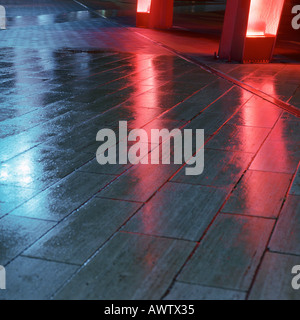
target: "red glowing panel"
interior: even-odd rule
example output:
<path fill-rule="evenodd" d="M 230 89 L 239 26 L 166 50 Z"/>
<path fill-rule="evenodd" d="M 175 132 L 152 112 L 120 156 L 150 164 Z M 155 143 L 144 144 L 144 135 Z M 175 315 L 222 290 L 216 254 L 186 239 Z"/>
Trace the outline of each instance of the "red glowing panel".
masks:
<path fill-rule="evenodd" d="M 250 11 L 249 15 L 247 33 L 247 37 L 253 37 L 276 36 L 277 34 L 284 3 L 284 0 L 251 0 Z"/>
<path fill-rule="evenodd" d="M 150 13 L 151 1 L 152 0 L 138 0 L 137 8 L 137 12 L 140 13 Z"/>

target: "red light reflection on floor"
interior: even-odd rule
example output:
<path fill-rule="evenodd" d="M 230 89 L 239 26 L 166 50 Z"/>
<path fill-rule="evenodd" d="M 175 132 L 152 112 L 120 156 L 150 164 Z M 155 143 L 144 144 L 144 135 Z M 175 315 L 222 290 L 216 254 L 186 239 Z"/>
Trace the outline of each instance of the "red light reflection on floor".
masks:
<path fill-rule="evenodd" d="M 155 56 L 149 55 L 136 55 L 134 60 L 135 72 L 132 81 L 135 87 L 135 91 L 136 95 L 133 100 L 132 107 L 131 105 L 133 111 L 137 111 L 136 115 L 135 128 L 142 128 L 146 124 L 143 115 L 142 117 L 143 110 L 147 110 L 147 114 L 152 109 L 157 107 L 157 96 L 156 92 L 158 85 L 156 79 L 157 72 L 156 71 L 154 62 Z M 145 93 L 151 89 L 151 99 L 149 99 L 149 94 Z M 155 108 L 153 111 L 153 118 L 155 118 L 156 114 Z"/>
<path fill-rule="evenodd" d="M 264 143 L 262 147 L 264 149 L 266 146 L 272 158 L 272 168 L 267 169 L 271 175 L 264 174 L 264 170 L 266 158 L 261 156 L 259 151 L 254 160 L 255 168 L 250 168 L 247 177 L 251 178 L 246 183 L 245 181 L 247 187 L 244 188 L 242 199 L 242 207 L 245 212 L 251 212 L 256 215 L 266 215 L 271 214 L 268 210 L 272 203 L 272 200 L 269 195 L 263 192 L 265 186 L 270 186 L 270 182 L 269 179 L 273 179 L 271 173 L 277 172 L 277 168 L 282 167 L 282 162 L 289 163 L 289 157 L 287 147 L 287 143 L 284 139 L 282 133 L 284 130 L 284 125 L 282 121 L 276 122 L 280 115 L 275 105 L 273 109 L 271 104 L 261 99 L 256 99 L 256 105 L 252 107 L 243 108 L 243 119 L 245 119 L 245 123 L 249 125 L 259 126 L 263 119 L 266 118 L 265 124 L 269 122 L 267 118 L 273 119 L 275 126 L 271 134 Z M 276 95 L 276 89 L 273 81 L 269 79 L 267 85 L 272 95 Z M 246 136 L 241 139 L 244 141 L 251 140 L 251 136 Z M 254 170 L 256 173 L 252 178 L 250 172 Z"/>
<path fill-rule="evenodd" d="M 174 68 L 174 58 L 171 56 L 166 58 L 163 63 L 154 55 L 146 55 L 144 60 L 141 55 L 138 55 L 134 63 L 136 72 L 133 82 L 135 85 L 135 91 L 140 92 L 147 88 L 149 90 L 139 95 L 135 96 L 132 110 L 136 111 L 135 128 L 140 128 L 146 125 L 144 119 L 142 109 L 149 115 L 153 109 L 153 120 L 157 117 L 158 111 L 161 107 L 161 100 L 163 96 L 161 87 L 162 83 L 161 78 L 162 77 L 161 72 L 163 71 L 165 81 L 169 79 L 172 80 L 174 76 L 173 72 Z M 155 191 L 155 184 L 157 187 L 157 181 L 162 177 L 171 175 L 169 165 L 155 164 L 151 164 L 151 153 L 148 154 L 148 165 L 137 165 L 138 169 L 135 171 L 135 175 L 133 178 L 133 188 L 146 189 Z M 142 217 L 143 231 L 145 234 L 149 233 L 156 228 L 159 223 L 155 217 L 153 217 L 151 207 Z M 151 129 L 164 129 L 163 121 L 156 120 L 149 123 L 145 129 L 147 132 L 150 140 Z M 155 257 L 151 252 L 147 252 L 145 259 L 146 261 L 146 265 L 152 268 Z M 148 146 L 144 143 L 144 150 Z M 145 155 L 145 150 L 140 151 Z M 150 145 L 149 145 L 149 152 L 151 147 Z M 162 151 L 160 147 L 160 152 Z"/>

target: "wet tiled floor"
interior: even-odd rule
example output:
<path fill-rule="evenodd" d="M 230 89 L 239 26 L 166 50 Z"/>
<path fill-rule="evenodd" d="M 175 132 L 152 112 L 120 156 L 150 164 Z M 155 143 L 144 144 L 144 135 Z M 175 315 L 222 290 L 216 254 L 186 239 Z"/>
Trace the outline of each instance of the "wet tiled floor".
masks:
<path fill-rule="evenodd" d="M 1 1 L 7 8 L 8 21 L 7 30 L 1 30 L 0 47 L 0 138 L 0 264 L 6 267 L 7 291 L 0 290 L 0 299 L 296 299 L 300 300 L 300 292 L 291 287 L 293 265 L 300 265 L 299 186 L 299 118 L 283 110 L 272 97 L 296 107 L 300 106 L 299 63 L 273 63 L 269 65 L 241 65 L 216 61 L 192 52 L 193 57 L 213 68 L 268 95 L 264 96 L 242 87 L 182 58 L 167 48 L 173 34 L 124 27 L 73 1 Z M 118 130 L 119 121 L 128 121 L 128 129 L 205 129 L 205 170 L 200 176 L 186 176 L 184 164 L 98 165 L 95 155 L 100 144 L 96 140 L 97 131 L 104 128 Z M 149 157 L 157 146 L 142 141 L 144 155 Z M 183 53 L 195 40 L 186 39 Z M 117 1 L 109 4 L 116 9 Z"/>

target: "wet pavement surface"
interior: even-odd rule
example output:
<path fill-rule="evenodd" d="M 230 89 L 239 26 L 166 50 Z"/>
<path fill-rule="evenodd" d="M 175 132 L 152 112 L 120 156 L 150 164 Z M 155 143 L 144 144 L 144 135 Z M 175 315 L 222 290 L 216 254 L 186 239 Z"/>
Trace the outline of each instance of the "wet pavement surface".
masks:
<path fill-rule="evenodd" d="M 1 1 L 7 10 L 7 30 L 0 30 L 0 264 L 6 267 L 7 291 L 0 290 L 0 299 L 275 299 L 300 299 L 300 292 L 291 287 L 293 265 L 300 265 L 299 117 L 282 109 L 283 104 L 300 109 L 300 64 L 294 60 L 276 61 L 268 65 L 242 65 L 213 60 L 216 38 L 201 37 L 195 45 L 195 36 L 182 30 L 164 32 L 130 27 L 132 2 L 102 1 L 100 9 L 95 7 L 95 1 L 84 1 L 92 10 L 72 1 Z M 128 129 L 205 129 L 205 166 L 203 174 L 198 176 L 185 176 L 185 165 L 175 164 L 99 165 L 96 160 L 97 143 L 96 134 L 102 128 L 118 130 L 119 121 L 128 121 Z M 145 157 L 154 152 L 144 140 Z M 223 73 L 228 79 L 206 70 L 205 66 Z M 126 24 L 114 16 L 125 16 Z"/>

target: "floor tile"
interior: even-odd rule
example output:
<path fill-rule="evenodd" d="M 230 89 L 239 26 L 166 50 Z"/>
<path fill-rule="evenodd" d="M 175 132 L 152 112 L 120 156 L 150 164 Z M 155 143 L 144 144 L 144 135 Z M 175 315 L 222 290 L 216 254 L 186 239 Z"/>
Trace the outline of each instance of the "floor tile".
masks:
<path fill-rule="evenodd" d="M 201 175 L 189 176 L 185 175 L 185 168 L 181 169 L 175 177 L 170 181 L 203 185 L 228 188 L 229 189 L 233 187 L 238 181 L 251 162 L 253 155 L 251 154 L 239 152 L 222 151 L 210 149 L 205 149 L 205 156 L 204 171 Z"/>
<path fill-rule="evenodd" d="M 236 86 L 233 87 L 233 88 L 213 104 L 204 112 L 208 112 L 221 113 L 228 115 L 232 115 L 240 109 L 252 96 L 252 94 Z"/>
<path fill-rule="evenodd" d="M 124 200 L 144 202 L 148 200 L 157 190 L 159 188 L 180 168 L 180 163 L 179 165 L 171 163 L 172 164 L 162 164 L 160 159 L 160 164 L 139 164 L 135 165 L 113 182 L 106 188 L 98 194 L 99 197 L 103 197 L 108 198 Z"/>
<path fill-rule="evenodd" d="M 251 169 L 256 170 L 289 173 L 294 174 L 298 166 L 300 153 L 299 142 L 299 122 L 294 117 L 290 117 L 284 114 L 273 129 L 270 135 L 258 153 L 251 166 Z"/>
<path fill-rule="evenodd" d="M 6 267 L 7 282 L 7 290 L 1 290 L 0 295 L 0 300 L 48 300 L 60 287 L 65 282 L 75 273 L 78 267 L 70 265 L 25 257 L 19 257 Z"/>
<path fill-rule="evenodd" d="M 275 229 L 273 234 L 271 240 L 269 247 L 271 251 L 280 252 L 285 253 L 296 254 L 300 256 L 300 196 L 288 196 L 281 213 Z"/>
<path fill-rule="evenodd" d="M 54 298 L 60 300 L 82 299 L 91 300 L 145 300 L 160 299 L 171 284 L 173 278 L 189 255 L 195 245 L 189 242 L 169 239 L 161 239 L 147 236 L 119 233 L 73 278 Z M 76 290 L 79 286 L 82 290 Z"/>
<path fill-rule="evenodd" d="M 142 129 L 146 131 L 147 135 L 147 139 L 146 140 L 142 138 L 139 141 L 147 143 L 153 142 L 151 141 L 150 141 L 153 135 L 155 138 L 155 136 L 152 132 L 152 130 L 163 130 L 165 129 L 169 131 L 170 132 L 172 132 L 172 130 L 182 128 L 185 124 L 185 122 L 183 121 L 176 121 L 160 119 L 155 119 L 142 128 Z"/>
<path fill-rule="evenodd" d="M 269 133 L 269 129 L 263 128 L 252 127 L 232 125 L 227 124 L 207 143 L 206 147 L 209 148 L 221 150 L 235 151 L 239 151 L 251 153 L 256 153 L 259 149 L 263 143 Z"/>
<path fill-rule="evenodd" d="M 214 300 L 212 301 L 223 300 L 245 300 L 246 296 L 246 293 L 238 291 L 227 290 L 219 288 L 215 288 L 203 286 L 181 282 L 176 281 L 174 285 L 164 299 L 166 300 L 179 301 L 191 300 L 202 301 L 208 300 L 209 301 Z"/>
<path fill-rule="evenodd" d="M 250 288 L 251 282 L 264 252 L 274 224 L 272 220 L 228 215 L 220 215 L 214 223 L 191 259 L 186 265 L 178 278 L 179 281 L 208 286 L 230 289 L 246 291 Z"/>
<path fill-rule="evenodd" d="M 252 163 L 250 167 L 251 170 L 267 171 L 272 172 L 291 174 L 294 174 L 298 166 L 300 153 L 299 148 L 296 144 L 287 143 L 284 141 L 267 139 L 267 140 L 259 151 Z"/>
<path fill-rule="evenodd" d="M 225 92 L 229 90 L 232 86 L 231 84 L 220 79 L 215 82 L 209 84 L 198 92 L 197 92 L 189 98 L 172 109 L 168 110 L 162 117 L 163 118 L 174 120 L 185 120 L 189 121 L 200 113 L 204 109 L 214 102 L 216 100 L 222 96 Z"/>
<path fill-rule="evenodd" d="M 266 253 L 249 296 L 250 300 L 300 300 L 300 290 L 294 290 L 291 285 L 293 277 L 297 275 L 292 275 L 292 269 L 295 265 L 299 265 L 300 261 L 300 257 L 273 253 Z"/>
<path fill-rule="evenodd" d="M 127 165 L 115 164 L 111 164 L 107 163 L 106 165 L 101 165 L 98 163 L 96 158 L 95 158 L 90 161 L 78 169 L 78 171 L 83 172 L 98 174 L 106 174 L 117 175 L 121 174 L 128 169 L 131 165 L 129 162 Z"/>
<path fill-rule="evenodd" d="M 55 223 L 41 220 L 24 218 L 22 217 L 6 216 L 0 220 L 0 231 L 1 229 L 0 238 L 0 264 L 4 266 L 37 240 L 56 224 Z"/>
<path fill-rule="evenodd" d="M 48 147 L 38 146 L 8 161 L 1 165 L 0 174 L 0 183 L 2 184 L 34 189 L 34 190 L 41 191 L 50 185 L 56 182 L 65 176 L 71 173 L 87 162 L 92 159 L 92 156 L 84 153 L 76 152 L 70 149 L 59 149 Z"/>
<path fill-rule="evenodd" d="M 1 197 L 0 204 L 0 218 L 6 214 L 13 210 L 36 195 L 38 193 L 37 192 L 31 189 L 22 188 L 16 187 L 9 185 L 10 186 L 0 184 L 0 193 Z"/>
<path fill-rule="evenodd" d="M 234 124 L 244 126 L 272 128 L 282 113 L 281 109 L 266 101 L 262 99 L 257 97 L 253 97 L 245 104 L 229 122 L 229 124 Z"/>
<path fill-rule="evenodd" d="M 8 160 L 22 153 L 23 152 L 28 150 L 36 146 L 41 143 L 41 139 L 34 139 L 34 136 L 32 135 L 28 132 L 24 132 L 20 134 L 15 136 L 11 136 L 4 139 L 1 139 L 0 146 L 0 162 L 3 162 Z M 34 127 L 32 130 L 36 130 Z"/>
<path fill-rule="evenodd" d="M 136 203 L 104 199 L 100 199 L 94 198 L 76 212 L 54 228 L 27 250 L 25 251 L 24 255 L 32 257 L 36 257 L 44 259 L 69 263 L 78 264 L 82 264 L 115 233 L 141 205 Z"/>
<path fill-rule="evenodd" d="M 96 193 L 113 179 L 113 177 L 108 175 L 101 175 L 77 172 L 76 172 L 62 180 L 36 196 L 15 210 L 10 214 L 14 215 L 48 220 L 59 221 L 68 215 L 91 198 Z"/>
<path fill-rule="evenodd" d="M 272 81 L 271 83 L 269 79 L 264 79 L 256 78 L 252 79 L 247 77 L 244 81 L 244 82 L 253 87 L 253 86 L 259 90 L 270 95 L 283 100 L 286 101 L 290 98 L 297 88 L 298 86 L 297 84 L 289 83 L 285 82 L 285 83 L 284 87 L 281 82 Z"/>
<path fill-rule="evenodd" d="M 230 116 L 221 113 L 203 112 L 195 118 L 184 127 L 184 129 L 191 129 L 195 131 L 197 129 L 204 129 L 205 135 L 207 137 L 212 135 L 218 131 L 228 120 Z"/>
<path fill-rule="evenodd" d="M 213 188 L 175 183 L 167 183 L 126 225 L 123 229 L 128 231 L 159 236 L 165 236 L 179 239 L 183 239 L 195 241 L 199 241 L 201 237 L 213 219 L 225 200 L 227 193 L 223 190 Z"/>
<path fill-rule="evenodd" d="M 223 212 L 249 215 L 273 218 L 277 218 L 286 195 L 289 186 L 291 182 L 292 176 L 287 174 L 274 173 L 270 172 L 253 171 L 249 170 L 245 174 L 230 197 L 222 210 Z"/>

